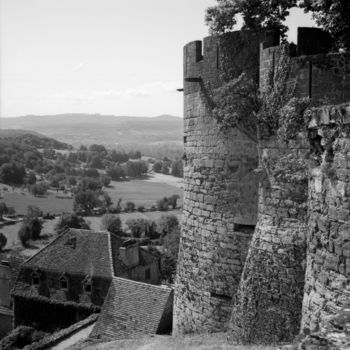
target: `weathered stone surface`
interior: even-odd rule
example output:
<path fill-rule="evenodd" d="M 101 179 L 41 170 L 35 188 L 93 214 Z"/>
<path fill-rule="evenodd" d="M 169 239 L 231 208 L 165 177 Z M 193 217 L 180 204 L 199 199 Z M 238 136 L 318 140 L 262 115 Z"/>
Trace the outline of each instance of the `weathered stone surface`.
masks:
<path fill-rule="evenodd" d="M 324 45 L 315 30 L 301 30 L 302 47 L 289 46 L 289 78 L 285 85 L 293 92 L 293 97 L 310 99 L 314 108 L 308 116 L 308 125 L 300 132 L 283 142 L 272 136 L 259 143 L 259 171 L 252 173 L 257 164 L 257 154 L 254 142 L 244 133 L 236 128 L 224 133 L 211 115 L 210 91 L 221 84 L 220 76 L 223 66 L 221 49 L 216 38 L 205 38 L 202 54 L 202 43 L 198 41 L 188 44 L 185 48 L 184 64 L 185 126 L 185 183 L 182 231 L 175 290 L 174 333 L 230 330 L 231 337 L 245 342 L 267 343 L 291 340 L 301 330 L 319 332 L 328 316 L 337 314 L 350 300 L 349 274 L 350 269 L 350 105 L 336 105 L 350 100 L 350 54 L 325 54 L 329 45 Z M 235 73 L 249 72 L 253 77 L 260 75 L 260 88 L 262 92 L 271 82 L 271 74 L 276 74 L 278 58 L 282 51 L 281 47 L 273 47 L 272 36 L 262 46 L 258 73 L 257 46 L 261 38 L 244 33 L 234 32 L 225 37 L 231 38 L 236 54 L 229 60 Z M 323 349 L 322 346 L 332 344 L 329 337 L 312 333 L 303 343 L 302 349 Z M 257 200 L 256 176 L 258 172 L 260 181 Z M 258 222 L 252 239 L 252 228 L 256 222 L 258 205 Z M 297 53 L 313 53 L 309 56 L 297 56 Z M 308 170 L 310 179 L 309 184 L 304 173 Z M 315 34 L 319 41 L 313 42 Z M 332 105 L 324 107 L 325 101 Z M 306 44 L 312 40 L 311 48 Z"/>
<path fill-rule="evenodd" d="M 304 135 L 299 141 L 294 143 L 294 148 L 281 144 L 275 138 L 261 144 L 261 163 L 264 167 L 266 179 L 261 177 L 259 195 L 259 210 L 258 221 L 247 258 L 232 314 L 231 325 L 231 338 L 237 341 L 252 343 L 267 343 L 289 341 L 299 332 L 303 294 L 306 259 L 307 211 L 307 180 L 297 173 L 293 174 L 294 178 L 285 179 L 277 169 L 283 169 L 284 162 L 280 163 L 286 156 L 289 162 L 297 161 L 300 156 L 305 155 L 308 150 Z"/>
<path fill-rule="evenodd" d="M 313 110 L 312 122 L 308 126 L 317 130 L 322 139 L 318 141 L 324 145 L 320 163 L 311 163 L 311 178 L 309 184 L 309 214 L 308 257 L 303 306 L 302 331 L 318 331 L 330 315 L 337 314 L 350 300 L 350 274 L 349 263 L 350 234 L 349 197 L 350 179 L 346 175 L 350 174 L 350 155 L 348 146 L 350 139 L 350 128 L 342 122 L 350 117 L 349 105 L 341 105 L 337 106 L 324 106 Z"/>
<path fill-rule="evenodd" d="M 220 76 L 223 72 L 223 65 L 229 61 L 237 76 L 244 70 L 257 79 L 259 67 L 259 36 L 243 32 L 235 32 L 225 36 L 225 44 L 231 44 L 230 50 L 236 51 L 236 56 L 231 60 L 224 60 L 219 51 L 223 49 L 216 38 L 209 37 L 204 40 L 203 57 L 201 57 L 201 42 L 191 43 L 185 47 L 185 56 L 184 115 L 185 133 L 184 200 L 182 230 L 175 290 L 174 323 L 174 332 L 222 331 L 227 328 L 231 313 L 232 298 L 235 294 L 240 279 L 249 245 L 256 222 L 257 212 L 257 176 L 254 171 L 258 164 L 258 155 L 256 142 L 236 128 L 228 131 L 222 131 L 211 113 L 209 90 L 222 84 Z M 200 77 L 203 84 L 186 81 L 186 77 Z"/>

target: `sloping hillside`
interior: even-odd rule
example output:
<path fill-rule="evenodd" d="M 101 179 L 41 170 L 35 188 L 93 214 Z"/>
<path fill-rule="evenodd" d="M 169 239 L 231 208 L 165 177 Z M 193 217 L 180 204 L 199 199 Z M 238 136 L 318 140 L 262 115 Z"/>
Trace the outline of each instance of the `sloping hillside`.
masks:
<path fill-rule="evenodd" d="M 35 131 L 64 142 L 75 145 L 99 143 L 111 146 L 121 144 L 125 145 L 130 144 L 147 144 L 169 142 L 177 144 L 182 142 L 183 130 L 183 122 L 182 118 L 165 115 L 151 118 L 145 117 L 136 117 L 118 116 L 94 114 L 61 114 L 63 115 L 45 116 L 37 116 L 33 115 L 13 118 L 1 118 L 1 127 L 4 129 L 22 129 Z"/>
<path fill-rule="evenodd" d="M 35 148 L 50 148 L 62 150 L 71 148 L 69 144 L 57 141 L 56 139 L 50 138 L 33 131 L 29 130 L 11 129 L 0 129 L 0 139 L 5 141 L 19 143 L 19 144 L 29 146 Z"/>

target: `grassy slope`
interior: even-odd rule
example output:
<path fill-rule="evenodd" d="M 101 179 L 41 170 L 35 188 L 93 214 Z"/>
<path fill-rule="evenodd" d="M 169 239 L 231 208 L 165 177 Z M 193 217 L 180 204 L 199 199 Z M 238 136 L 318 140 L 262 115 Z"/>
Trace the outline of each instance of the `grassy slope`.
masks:
<path fill-rule="evenodd" d="M 226 333 L 214 333 L 212 334 L 208 334 L 180 336 L 162 336 L 158 335 L 152 336 L 148 336 L 138 339 L 133 339 L 121 340 L 107 343 L 97 344 L 92 344 L 88 342 L 85 342 L 68 349 L 71 350 L 83 350 L 81 349 L 90 350 L 275 350 L 279 347 L 269 346 L 249 346 L 233 345 L 228 343 Z"/>

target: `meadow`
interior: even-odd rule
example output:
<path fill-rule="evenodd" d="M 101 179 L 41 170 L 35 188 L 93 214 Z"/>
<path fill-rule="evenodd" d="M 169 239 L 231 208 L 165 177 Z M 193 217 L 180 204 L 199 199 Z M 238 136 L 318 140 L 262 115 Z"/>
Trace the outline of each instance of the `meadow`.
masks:
<path fill-rule="evenodd" d="M 156 182 L 145 180 L 131 180 L 120 182 L 112 181 L 109 187 L 104 189 L 109 195 L 114 203 L 117 204 L 118 200 L 122 198 L 121 206 L 124 207 L 127 201 L 131 201 L 135 203 L 136 207 L 141 206 L 148 208 L 156 204 L 158 200 L 162 199 L 164 197 L 168 197 L 174 194 L 181 196 L 178 202 L 178 206 L 182 204 L 182 189 L 178 187 L 168 183 L 162 182 Z"/>
<path fill-rule="evenodd" d="M 136 207 L 141 206 L 148 208 L 156 204 L 159 199 L 176 194 L 180 195 L 177 205 L 182 206 L 182 180 L 168 175 L 154 174 L 146 179 L 140 180 L 134 180 L 119 182 L 112 181 L 109 187 L 104 189 L 110 196 L 115 206 L 122 198 L 121 206 L 124 207 L 126 202 L 130 201 L 134 202 Z M 52 214 L 59 216 L 63 212 L 72 212 L 73 206 L 73 199 L 69 198 L 57 198 L 57 196 L 62 197 L 63 193 L 49 190 L 47 195 L 42 197 L 36 197 L 25 190 L 4 185 L 0 185 L 1 195 L 0 202 L 5 202 L 7 206 L 13 206 L 17 214 L 24 215 L 29 205 L 34 205 L 40 208 L 43 212 Z M 126 229 L 126 221 L 131 218 L 135 219 L 140 218 L 157 221 L 162 215 L 171 214 L 176 215 L 181 221 L 181 209 L 165 212 L 153 211 L 147 212 L 119 213 L 124 229 Z M 13 248 L 19 244 L 17 236 L 21 223 L 2 227 L 0 231 L 4 233 L 8 240 L 6 248 Z M 58 216 L 54 220 L 44 220 L 42 234 L 52 239 L 54 232 L 54 227 L 58 220 Z M 101 230 L 101 217 L 97 216 L 89 216 L 84 218 L 90 223 L 91 229 L 96 230 Z M 25 254 L 29 255 L 35 252 L 35 249 L 26 250 Z M 44 242 L 37 242 L 41 246 L 46 240 L 45 238 Z"/>

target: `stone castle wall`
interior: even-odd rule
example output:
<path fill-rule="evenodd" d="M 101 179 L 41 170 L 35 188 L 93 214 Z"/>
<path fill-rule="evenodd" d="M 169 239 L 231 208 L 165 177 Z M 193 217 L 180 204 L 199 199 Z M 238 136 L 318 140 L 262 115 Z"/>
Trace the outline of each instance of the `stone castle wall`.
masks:
<path fill-rule="evenodd" d="M 310 145 L 310 137 L 304 128 L 304 132 L 295 133 L 295 136 L 281 142 L 275 136 L 259 142 L 260 154 L 260 164 L 269 180 L 260 179 L 259 206 L 258 223 L 252 241 L 232 314 L 232 338 L 247 342 L 261 342 L 266 343 L 284 341 L 291 341 L 300 329 L 300 323 L 303 315 L 302 327 L 310 328 L 310 323 L 306 319 L 317 317 L 311 309 L 313 294 L 310 299 L 305 298 L 302 312 L 306 258 L 306 254 L 311 252 L 307 248 L 310 224 L 308 213 L 312 213 L 312 208 L 308 207 L 308 198 L 307 163 L 303 162 L 309 155 L 314 146 L 314 140 Z M 288 79 L 285 84 L 291 93 L 291 97 L 300 98 L 309 97 L 313 106 L 321 105 L 328 101 L 334 103 L 350 99 L 349 79 L 348 55 L 319 53 L 315 44 L 309 52 L 304 52 L 307 48 L 304 42 L 310 42 L 309 34 L 315 35 L 315 29 L 299 31 L 298 45 L 301 41 L 301 48 L 289 45 Z M 260 66 L 260 89 L 262 93 L 272 84 L 271 78 L 279 74 L 277 70 L 281 64 L 280 59 L 282 53 L 287 47 L 278 47 L 262 48 Z M 318 273 L 309 265 L 306 275 L 306 280 L 312 280 L 310 275 Z M 319 52 L 325 52 L 327 46 L 319 46 Z M 304 53 L 313 55 L 295 56 Z M 317 322 L 323 318 L 319 316 Z"/>
<path fill-rule="evenodd" d="M 211 113 L 211 91 L 222 84 L 221 75 L 229 70 L 237 76 L 246 71 L 257 79 L 258 75 L 259 49 L 260 35 L 248 36 L 239 32 L 234 32 L 219 39 L 211 37 L 204 39 L 203 56 L 201 49 L 201 42 L 192 42 L 184 48 L 184 90 L 184 121 L 185 125 L 184 148 L 185 153 L 184 172 L 184 200 L 182 230 L 175 293 L 174 332 L 209 331 L 219 331 L 227 327 L 231 311 L 232 298 L 238 285 L 252 234 L 256 223 L 257 211 L 257 177 L 254 171 L 258 164 L 257 143 L 240 130 L 222 131 Z M 229 45 L 230 52 L 236 52 L 232 60 L 224 59 L 227 52 L 225 45 Z M 243 48 L 246 42 L 251 43 Z M 273 34 L 270 40 L 274 40 Z"/>
<path fill-rule="evenodd" d="M 312 331 L 320 331 L 329 317 L 338 313 L 341 309 L 350 305 L 350 104 L 319 107 L 313 110 L 309 128 L 319 145 L 317 155 L 314 150 L 314 159 L 310 163 L 311 177 L 309 191 L 309 225 L 307 270 L 303 308 L 302 329 L 308 329 Z M 347 67 L 350 68 L 350 60 Z"/>
<path fill-rule="evenodd" d="M 347 244 L 350 240 L 348 194 L 348 135 L 331 122 L 298 132 L 283 142 L 275 135 L 259 141 L 259 187 L 258 200 L 256 193 L 256 178 L 251 170 L 257 165 L 257 154 L 254 142 L 244 133 L 237 129 L 224 133 L 211 115 L 210 89 L 220 86 L 223 63 L 221 59 L 222 50 L 218 38 L 207 38 L 204 42 L 204 53 L 201 52 L 201 42 L 190 43 L 185 48 L 184 88 L 185 110 L 185 180 L 184 209 L 177 276 L 175 288 L 174 332 L 222 331 L 230 328 L 233 339 L 252 342 L 290 341 L 302 328 L 316 330 L 326 317 L 337 312 L 349 299 L 349 260 Z M 285 84 L 295 98 L 309 97 L 313 107 L 350 101 L 350 56 L 346 54 L 328 54 L 331 44 L 327 35 L 319 30 L 302 28 L 299 32 L 298 46 L 288 45 L 290 59 L 288 63 L 289 79 Z M 236 43 L 236 54 L 232 55 L 231 68 L 239 74 L 245 70 L 260 76 L 260 88 L 262 92 L 272 83 L 271 78 L 277 71 L 283 47 L 273 46 L 276 36 L 247 38 L 247 33 L 231 33 L 231 44 Z M 319 159 L 331 158 L 335 165 L 330 173 L 319 163 L 303 162 L 316 152 Z M 262 46 L 259 71 L 250 56 L 255 58 L 258 41 L 265 42 Z M 307 172 L 311 164 L 312 179 L 309 184 Z M 256 219 L 258 203 L 257 226 L 252 239 L 252 230 Z M 323 143 L 333 146 L 326 151 Z M 330 119 L 334 109 L 326 113 Z M 249 43 L 246 51 L 243 42 Z"/>

